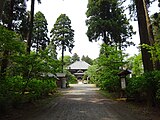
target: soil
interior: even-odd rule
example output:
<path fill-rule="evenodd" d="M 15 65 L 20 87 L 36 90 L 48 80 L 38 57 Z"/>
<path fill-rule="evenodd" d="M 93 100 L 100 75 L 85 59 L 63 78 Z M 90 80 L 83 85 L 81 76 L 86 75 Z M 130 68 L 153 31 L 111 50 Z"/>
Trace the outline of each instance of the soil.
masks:
<path fill-rule="evenodd" d="M 72 84 L 70 88 L 65 89 L 61 89 L 60 92 L 64 95 L 54 98 L 50 98 L 44 99 L 39 102 L 33 104 L 28 104 L 22 108 L 14 110 L 8 111 L 8 114 L 0 117 L 0 120 L 160 120 L 160 116 L 159 111 L 154 111 L 155 109 L 151 112 L 147 112 L 142 108 L 138 107 L 134 107 L 125 102 L 117 101 L 109 99 L 108 99 L 102 95 L 98 92 L 96 91 L 100 90 L 94 86 L 96 85 L 90 84 Z"/>

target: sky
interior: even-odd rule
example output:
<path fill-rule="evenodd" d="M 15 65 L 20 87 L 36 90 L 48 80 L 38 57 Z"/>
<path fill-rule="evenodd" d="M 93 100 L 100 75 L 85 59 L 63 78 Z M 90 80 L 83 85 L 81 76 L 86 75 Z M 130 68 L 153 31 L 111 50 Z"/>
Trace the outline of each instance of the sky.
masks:
<path fill-rule="evenodd" d="M 56 20 L 60 15 L 61 14 L 66 14 L 69 18 L 71 20 L 71 24 L 72 28 L 75 32 L 73 33 L 75 34 L 74 38 L 75 42 L 74 44 L 75 46 L 72 51 L 72 54 L 71 54 L 67 51 L 63 54 L 72 56 L 75 52 L 76 53 L 81 57 L 82 57 L 82 55 L 88 56 L 93 59 L 97 58 L 99 55 L 100 45 L 102 42 L 103 41 L 93 42 L 89 42 L 88 38 L 86 34 L 87 30 L 87 26 L 85 25 L 85 21 L 87 18 L 85 14 L 87 10 L 87 8 L 88 0 L 41 0 L 41 4 L 37 4 L 39 3 L 35 0 L 35 13 L 39 11 L 41 11 L 45 16 L 47 20 L 48 24 L 48 27 L 49 33 L 53 27 L 54 23 L 55 25 Z M 137 47 L 139 43 L 139 42 L 138 23 L 132 21 L 131 23 L 133 26 L 135 32 L 136 30 L 136 35 L 134 35 L 132 40 L 133 40 L 136 45 L 128 48 L 124 51 L 127 53 L 131 56 L 138 53 L 138 51 Z M 158 12 L 157 3 L 152 4 L 151 13 Z M 30 0 L 27 3 L 27 9 L 30 10 Z M 59 56 L 61 56 L 61 52 L 59 50 L 58 55 Z"/>

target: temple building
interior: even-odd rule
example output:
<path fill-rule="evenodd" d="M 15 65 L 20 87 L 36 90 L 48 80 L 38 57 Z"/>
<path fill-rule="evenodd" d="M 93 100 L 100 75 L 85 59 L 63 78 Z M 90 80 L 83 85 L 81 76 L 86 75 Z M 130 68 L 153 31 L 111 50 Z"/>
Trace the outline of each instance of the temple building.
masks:
<path fill-rule="evenodd" d="M 76 76 L 77 80 L 82 80 L 84 73 L 88 68 L 90 65 L 91 64 L 89 64 L 84 61 L 77 61 L 67 67 L 67 70 L 68 68 L 70 72 Z"/>

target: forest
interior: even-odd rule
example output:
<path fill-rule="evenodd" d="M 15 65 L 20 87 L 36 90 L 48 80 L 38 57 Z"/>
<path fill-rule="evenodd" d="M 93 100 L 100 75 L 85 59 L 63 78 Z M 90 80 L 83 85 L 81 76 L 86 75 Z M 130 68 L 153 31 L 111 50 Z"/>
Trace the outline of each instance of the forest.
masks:
<path fill-rule="evenodd" d="M 86 34 L 89 41 L 104 41 L 99 52 L 99 57 L 93 60 L 88 56 L 82 56 L 82 59 L 75 53 L 71 56 L 67 56 L 63 53 L 68 50 L 70 53 L 74 47 L 74 31 L 71 25 L 71 19 L 65 14 L 60 14 L 53 26 L 50 32 L 47 26 L 48 24 L 44 14 L 40 11 L 34 13 L 35 1 L 43 5 L 43 0 L 32 0 L 28 1 L 24 0 L 0 0 L 0 111 L 5 111 L 12 106 L 12 107 L 16 107 L 27 102 L 32 102 L 57 92 L 56 73 L 61 72 L 66 72 L 71 83 L 76 81 L 74 76 L 66 70 L 66 67 L 77 60 L 84 60 L 91 65 L 85 73 L 84 79 L 89 75 L 90 82 L 95 84 L 102 89 L 114 93 L 118 93 L 121 89 L 118 73 L 123 70 L 132 70 L 132 77 L 127 76 L 127 84 L 125 92 L 128 98 L 132 98 L 137 102 L 144 102 L 149 106 L 160 106 L 160 37 L 160 13 L 155 13 L 149 16 L 149 8 L 152 3 L 160 0 L 131 0 L 130 4 L 124 6 L 124 3 L 128 0 L 88 0 L 88 2 L 86 14 L 87 18 L 85 22 L 88 29 Z M 124 52 L 127 47 L 134 45 L 134 41 L 132 37 L 135 33 L 133 27 L 130 23 L 130 20 L 135 20 L 138 22 L 140 41 L 139 50 L 139 54 L 130 57 Z M 30 11 L 27 11 L 27 6 L 26 2 L 31 2 Z M 125 15 L 125 10 L 129 10 L 129 18 Z M 58 59 L 58 50 L 61 50 L 61 57 Z"/>

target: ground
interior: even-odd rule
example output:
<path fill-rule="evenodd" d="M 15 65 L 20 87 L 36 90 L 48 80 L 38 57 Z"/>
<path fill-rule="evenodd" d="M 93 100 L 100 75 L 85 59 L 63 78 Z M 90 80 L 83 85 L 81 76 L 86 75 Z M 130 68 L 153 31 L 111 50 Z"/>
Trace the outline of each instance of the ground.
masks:
<path fill-rule="evenodd" d="M 54 99 L 53 98 L 45 100 L 42 102 L 43 104 L 37 106 L 33 104 L 31 106 L 27 106 L 25 107 L 26 109 L 15 111 L 6 116 L 0 117 L 1 120 L 160 120 L 160 116 L 159 118 L 152 118 L 146 114 L 145 114 L 140 111 L 138 111 L 134 110 L 127 106 L 127 104 L 123 102 L 111 100 L 101 95 L 98 91 L 99 89 L 94 86 L 96 85 L 90 84 L 72 84 L 70 88 L 59 90 L 61 91 L 63 95 Z"/>

